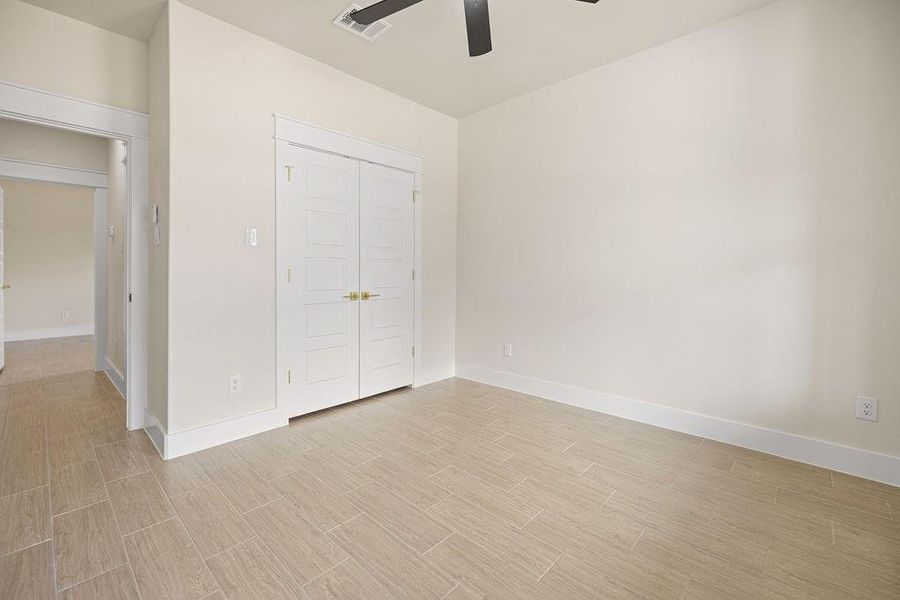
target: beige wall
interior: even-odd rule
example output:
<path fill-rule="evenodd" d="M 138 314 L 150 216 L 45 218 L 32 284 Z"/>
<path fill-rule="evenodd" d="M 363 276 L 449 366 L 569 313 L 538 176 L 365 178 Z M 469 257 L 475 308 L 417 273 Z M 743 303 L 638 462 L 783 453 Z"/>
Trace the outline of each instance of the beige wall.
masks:
<path fill-rule="evenodd" d="M 73 186 L 7 179 L 0 179 L 5 198 L 4 232 L 5 268 L 4 279 L 13 286 L 4 292 L 5 328 L 8 338 L 53 337 L 60 334 L 59 329 L 84 328 L 93 332 L 94 258 L 94 189 Z M 69 311 L 69 318 L 63 318 L 62 311 Z"/>
<path fill-rule="evenodd" d="M 0 0 L 0 81 L 7 81 L 123 108 L 147 112 L 147 45 L 143 43 L 16 0 Z"/>
<path fill-rule="evenodd" d="M 172 120 L 171 157 L 171 222 L 169 258 L 171 362 L 168 428 L 171 433 L 275 407 L 274 143 L 272 113 L 279 113 L 425 155 L 424 246 L 425 313 L 423 359 L 426 368 L 451 363 L 454 357 L 457 151 L 456 121 L 173 1 L 170 25 Z M 248 248 L 242 244 L 244 227 L 259 227 L 260 247 Z M 228 376 L 242 375 L 243 393 L 228 395 Z"/>
<path fill-rule="evenodd" d="M 0 119 L 0 158 L 7 158 L 106 172 L 107 166 L 107 142 L 104 138 L 10 120 Z"/>
<path fill-rule="evenodd" d="M 127 188 L 127 179 L 126 168 L 122 161 L 126 156 L 125 144 L 117 140 L 107 140 L 108 152 L 108 184 L 107 227 L 114 226 L 114 236 L 106 236 L 107 248 L 107 338 L 106 355 L 122 375 L 126 375 L 126 367 L 125 308 L 124 304 L 125 286 L 125 215 Z"/>
<path fill-rule="evenodd" d="M 165 8 L 156 25 L 149 43 L 150 111 L 150 179 L 149 183 L 150 203 L 159 206 L 160 245 L 151 245 L 150 254 L 150 285 L 148 355 L 148 410 L 167 428 L 168 370 L 168 299 L 169 295 L 168 278 L 168 245 L 170 160 L 169 149 L 170 128 L 169 109 L 170 96 L 169 75 L 169 11 Z"/>
<path fill-rule="evenodd" d="M 900 456 L 900 168 L 900 121 L 897 117 L 900 3 L 883 0 L 829 1 L 783 1 L 470 116 L 460 122 L 459 320 L 457 361 L 642 400 L 888 454 Z M 854 420 L 854 402 L 858 393 L 881 399 L 879 424 Z M 503 341 L 514 343 L 514 358 L 502 357 Z"/>

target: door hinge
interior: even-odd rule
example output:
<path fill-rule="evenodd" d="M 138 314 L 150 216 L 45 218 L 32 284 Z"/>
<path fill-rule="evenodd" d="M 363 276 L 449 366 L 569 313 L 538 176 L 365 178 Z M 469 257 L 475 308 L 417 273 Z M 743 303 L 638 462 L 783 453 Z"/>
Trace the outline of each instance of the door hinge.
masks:
<path fill-rule="evenodd" d="M 292 277 L 292 271 L 289 267 L 289 269 L 287 269 L 287 282 L 290 283 L 291 283 Z"/>
<path fill-rule="evenodd" d="M 418 193 L 418 192 L 414 190 L 412 193 L 412 201 L 415 205 L 416 201 L 416 196 Z"/>
<path fill-rule="evenodd" d="M 415 280 L 416 278 L 416 272 L 414 268 L 412 271 L 412 280 Z"/>
<path fill-rule="evenodd" d="M 287 374 L 287 381 L 290 385 L 292 376 L 291 371 L 292 370 L 288 369 Z"/>
<path fill-rule="evenodd" d="M 132 293 L 129 293 L 128 296 L 128 301 L 129 303 L 133 301 L 133 298 Z"/>
<path fill-rule="evenodd" d="M 287 174 L 287 181 L 292 181 L 292 175 L 293 165 L 285 165 L 285 167 Z"/>
<path fill-rule="evenodd" d="M 411 351 L 412 356 L 414 359 L 415 355 L 415 346 L 412 346 Z"/>

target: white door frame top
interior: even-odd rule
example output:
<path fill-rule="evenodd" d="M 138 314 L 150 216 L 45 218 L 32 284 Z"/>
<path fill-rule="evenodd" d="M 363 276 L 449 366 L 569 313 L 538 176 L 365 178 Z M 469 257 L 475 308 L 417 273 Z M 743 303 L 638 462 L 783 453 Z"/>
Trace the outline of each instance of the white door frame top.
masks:
<path fill-rule="evenodd" d="M 423 378 L 421 365 L 422 351 L 422 292 L 423 270 L 422 237 L 422 219 L 423 199 L 422 186 L 424 167 L 424 158 L 417 154 L 343 133 L 323 128 L 279 114 L 274 114 L 274 136 L 276 143 L 283 142 L 309 149 L 381 165 L 414 174 L 414 328 L 413 337 L 415 351 L 413 365 L 413 386 L 419 385 Z"/>
<path fill-rule="evenodd" d="M 129 429 L 142 429 L 147 396 L 147 362 L 149 259 L 148 229 L 149 219 L 148 189 L 149 173 L 148 115 L 7 82 L 0 81 L 0 117 L 124 141 L 127 146 L 127 195 L 125 228 L 126 244 L 125 279 L 127 292 L 131 301 L 126 304 L 127 378 L 127 425 Z"/>

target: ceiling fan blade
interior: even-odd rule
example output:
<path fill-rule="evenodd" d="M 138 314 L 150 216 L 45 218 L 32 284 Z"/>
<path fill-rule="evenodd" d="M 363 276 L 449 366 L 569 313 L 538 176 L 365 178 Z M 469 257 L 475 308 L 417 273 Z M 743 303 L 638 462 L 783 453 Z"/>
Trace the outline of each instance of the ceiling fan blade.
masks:
<path fill-rule="evenodd" d="M 355 12 L 351 13 L 350 17 L 357 23 L 364 25 L 370 25 L 377 21 L 409 7 L 423 0 L 383 0 L 372 5 Z"/>
<path fill-rule="evenodd" d="M 469 51 L 469 55 L 473 57 L 485 54 L 492 50 L 488 4 L 488 0 L 464 0 Z"/>

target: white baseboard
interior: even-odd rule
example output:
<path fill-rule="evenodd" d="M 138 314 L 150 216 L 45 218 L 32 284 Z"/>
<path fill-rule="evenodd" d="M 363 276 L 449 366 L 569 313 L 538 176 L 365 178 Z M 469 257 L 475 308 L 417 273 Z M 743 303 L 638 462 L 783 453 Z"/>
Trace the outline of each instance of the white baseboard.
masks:
<path fill-rule="evenodd" d="M 449 378 L 454 377 L 456 372 L 455 365 L 452 363 L 447 364 L 434 367 L 423 368 L 417 371 L 414 378 L 414 383 L 413 387 L 418 387 L 429 384 Z"/>
<path fill-rule="evenodd" d="M 459 377 L 540 397 L 567 404 L 714 440 L 893 485 L 900 486 L 900 457 L 886 455 L 784 432 L 732 421 L 605 393 L 473 365 L 459 365 L 456 371 Z"/>
<path fill-rule="evenodd" d="M 94 334 L 94 325 L 86 325 L 56 328 L 37 329 L 13 331 L 6 331 L 4 335 L 5 341 L 9 342 L 56 338 L 92 335 Z"/>
<path fill-rule="evenodd" d="M 127 396 L 125 378 L 109 357 L 105 357 L 105 367 L 104 372 L 119 392 L 125 399 Z"/>
<path fill-rule="evenodd" d="M 145 409 L 143 424 L 143 428 L 146 433 L 157 450 L 161 457 L 165 458 L 165 444 L 166 432 L 165 428 L 153 413 L 149 409 Z"/>
<path fill-rule="evenodd" d="M 288 425 L 288 420 L 281 411 L 276 408 L 259 412 L 196 428 L 172 433 L 166 433 L 157 420 L 156 424 L 163 432 L 163 457 L 167 460 L 202 450 L 228 442 L 240 439 L 282 427 Z"/>

